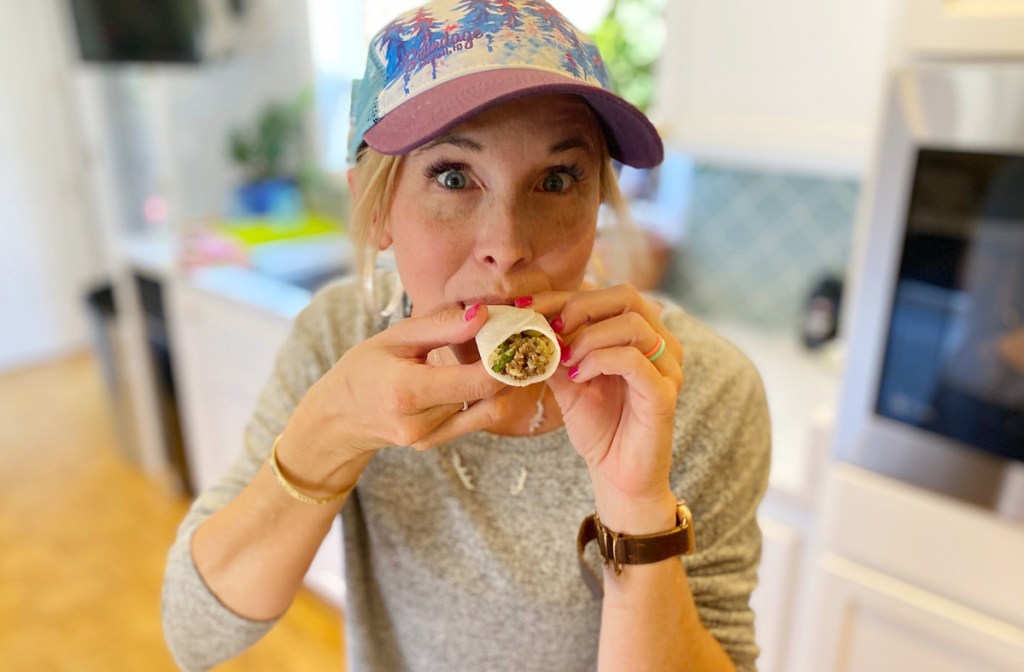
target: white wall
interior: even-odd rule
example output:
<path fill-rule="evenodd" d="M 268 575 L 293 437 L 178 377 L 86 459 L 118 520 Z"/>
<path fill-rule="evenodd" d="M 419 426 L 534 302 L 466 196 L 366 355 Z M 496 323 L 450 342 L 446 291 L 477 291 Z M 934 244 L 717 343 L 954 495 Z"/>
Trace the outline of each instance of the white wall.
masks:
<path fill-rule="evenodd" d="M 306 2 L 291 0 L 250 0 L 232 55 L 200 66 L 100 66 L 79 62 L 65 0 L 4 1 L 0 3 L 0 371 L 32 365 L 88 345 L 91 336 L 83 299 L 87 287 L 104 279 L 120 233 L 164 226 L 175 228 L 223 215 L 238 177 L 227 155 L 227 137 L 232 128 L 252 122 L 266 102 L 287 100 L 312 82 Z M 146 222 L 143 205 L 151 195 L 165 199 L 169 207 L 166 222 Z"/>
<path fill-rule="evenodd" d="M 155 151 L 163 162 L 160 186 L 171 199 L 172 216 L 184 221 L 223 216 L 239 176 L 228 156 L 228 136 L 233 128 L 252 125 L 265 104 L 290 100 L 313 82 L 307 2 L 303 0 L 250 0 L 239 31 L 239 36 L 233 55 L 197 68 L 164 68 L 148 77 L 150 117 L 153 123 Z"/>
<path fill-rule="evenodd" d="M 228 136 L 233 129 L 253 124 L 266 103 L 289 101 L 313 81 L 306 2 L 297 0 L 248 0 L 245 13 L 233 26 L 230 53 L 217 56 L 199 65 L 157 64 L 79 65 L 77 78 L 88 143 L 97 160 L 96 189 L 104 211 L 103 226 L 112 235 L 164 228 L 177 229 L 224 216 L 240 176 L 228 157 Z M 166 216 L 158 210 L 146 214 L 144 205 L 151 197 L 166 203 Z"/>
<path fill-rule="evenodd" d="M 58 0 L 35 0 L 31 2 L 0 2 L 0 371 L 48 359 L 82 347 L 89 337 L 82 297 L 88 284 L 102 275 L 103 257 L 95 233 L 77 119 L 74 115 L 69 57 Z"/>

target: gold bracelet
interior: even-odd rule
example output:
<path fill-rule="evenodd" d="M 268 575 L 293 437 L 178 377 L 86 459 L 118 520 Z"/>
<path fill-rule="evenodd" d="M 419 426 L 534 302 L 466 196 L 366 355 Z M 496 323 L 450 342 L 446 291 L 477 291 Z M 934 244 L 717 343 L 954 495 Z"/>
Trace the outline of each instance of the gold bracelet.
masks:
<path fill-rule="evenodd" d="M 279 465 L 276 452 L 281 435 L 279 435 L 275 438 L 269 460 L 271 468 L 278 482 L 289 495 L 301 502 L 311 504 L 328 504 L 336 502 L 350 494 L 355 487 L 355 484 L 341 493 L 326 498 L 312 497 L 301 492 L 284 477 Z"/>

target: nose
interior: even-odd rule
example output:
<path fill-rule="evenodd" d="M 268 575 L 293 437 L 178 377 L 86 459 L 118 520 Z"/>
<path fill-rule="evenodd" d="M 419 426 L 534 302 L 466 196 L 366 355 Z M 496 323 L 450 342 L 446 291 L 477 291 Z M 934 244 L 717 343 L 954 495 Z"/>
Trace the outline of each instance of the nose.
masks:
<path fill-rule="evenodd" d="M 502 273 L 506 272 L 529 263 L 533 256 L 532 242 L 529 235 L 528 215 L 525 208 L 513 201 L 500 204 L 494 204 L 487 216 L 483 217 L 479 227 L 476 243 L 475 256 L 480 263 Z"/>

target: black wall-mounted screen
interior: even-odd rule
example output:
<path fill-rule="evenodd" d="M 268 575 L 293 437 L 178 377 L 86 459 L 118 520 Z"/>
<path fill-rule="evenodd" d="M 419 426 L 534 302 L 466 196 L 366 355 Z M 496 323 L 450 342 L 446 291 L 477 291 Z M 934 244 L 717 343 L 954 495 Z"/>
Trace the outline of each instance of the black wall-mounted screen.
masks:
<path fill-rule="evenodd" d="M 200 12 L 197 0 L 70 0 L 81 58 L 86 61 L 113 63 L 138 62 L 198 63 L 201 59 L 200 46 Z"/>
<path fill-rule="evenodd" d="M 921 149 L 918 154 L 876 408 L 878 414 L 936 433 L 989 452 L 1024 461 L 1024 156 Z"/>

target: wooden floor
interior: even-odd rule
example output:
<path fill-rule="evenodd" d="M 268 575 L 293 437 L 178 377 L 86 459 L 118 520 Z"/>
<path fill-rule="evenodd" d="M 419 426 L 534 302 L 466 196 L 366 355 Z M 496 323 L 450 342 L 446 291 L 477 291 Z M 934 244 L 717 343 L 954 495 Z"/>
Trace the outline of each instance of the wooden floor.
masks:
<path fill-rule="evenodd" d="M 73 671 L 80 672 L 156 671 L 177 669 L 163 640 L 160 618 L 160 590 L 166 554 L 188 504 L 145 477 L 122 457 L 116 446 L 112 412 L 97 368 L 91 356 L 83 355 L 39 368 L 0 376 L 0 670 L 7 672 Z M 340 670 L 344 669 L 340 614 L 311 594 L 304 592 L 274 630 L 250 651 L 217 670 Z"/>

